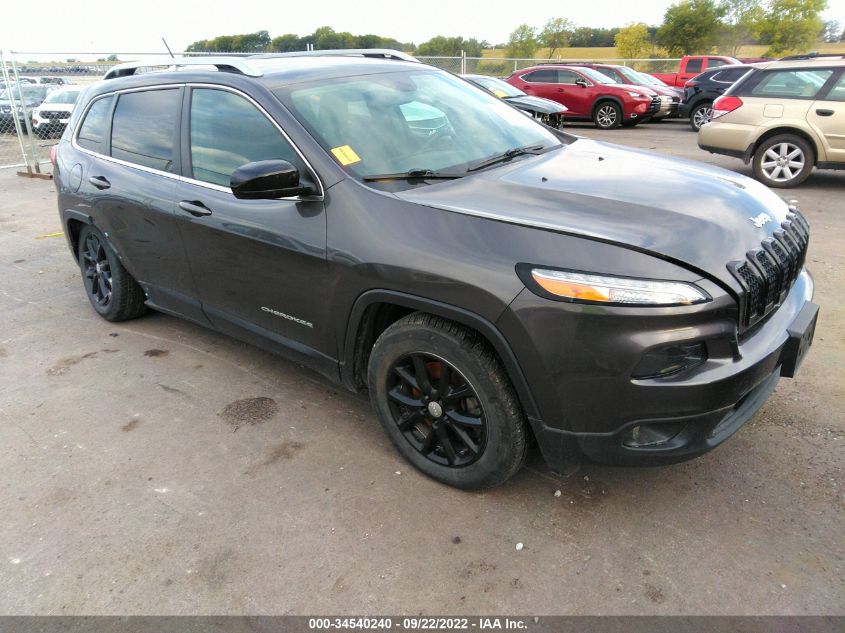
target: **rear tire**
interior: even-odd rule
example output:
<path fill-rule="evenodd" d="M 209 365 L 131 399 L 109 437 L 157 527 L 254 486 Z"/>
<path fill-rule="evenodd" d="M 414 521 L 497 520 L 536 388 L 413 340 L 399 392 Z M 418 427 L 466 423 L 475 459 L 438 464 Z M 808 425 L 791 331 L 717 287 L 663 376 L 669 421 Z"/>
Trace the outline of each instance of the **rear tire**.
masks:
<path fill-rule="evenodd" d="M 101 232 L 89 224 L 80 231 L 77 252 L 85 291 L 94 309 L 102 318 L 113 322 L 132 319 L 142 315 L 146 310 L 144 292 L 135 280 L 125 269 Z"/>
<path fill-rule="evenodd" d="M 778 188 L 789 188 L 797 186 L 806 180 L 812 171 L 814 164 L 814 151 L 808 142 L 799 136 L 791 134 L 784 134 L 772 137 L 763 142 L 756 148 L 752 163 L 755 177 L 769 187 Z"/>
<path fill-rule="evenodd" d="M 504 482 L 517 472 L 524 462 L 528 445 L 528 428 L 516 394 L 503 367 L 487 342 L 476 333 L 453 322 L 418 311 L 400 319 L 385 330 L 374 344 L 368 367 L 368 386 L 372 404 L 385 431 L 404 458 L 423 473 L 445 484 L 468 490 L 489 488 Z"/>
<path fill-rule="evenodd" d="M 712 103 L 708 102 L 697 104 L 690 112 L 689 124 L 693 131 L 698 132 L 702 125 L 710 121 L 712 117 Z"/>
<path fill-rule="evenodd" d="M 593 113 L 593 121 L 596 127 L 600 129 L 613 129 L 618 127 L 622 122 L 623 114 L 622 109 L 617 103 L 610 101 L 604 101 L 597 105 Z"/>

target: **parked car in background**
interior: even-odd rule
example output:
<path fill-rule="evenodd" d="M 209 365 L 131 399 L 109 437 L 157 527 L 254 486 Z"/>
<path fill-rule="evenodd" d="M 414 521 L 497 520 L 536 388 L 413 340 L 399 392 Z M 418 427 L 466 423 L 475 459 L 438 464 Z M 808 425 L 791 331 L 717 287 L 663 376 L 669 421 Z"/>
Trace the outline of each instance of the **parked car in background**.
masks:
<path fill-rule="evenodd" d="M 48 94 L 54 90 L 55 86 L 44 84 L 23 84 L 19 86 L 13 85 L 0 93 L 0 132 L 7 132 L 15 130 L 14 118 L 17 117 L 25 133 L 26 130 L 26 118 L 30 117 L 33 109 L 42 103 Z M 21 102 L 21 93 L 24 98 Z"/>
<path fill-rule="evenodd" d="M 557 101 L 567 107 L 567 120 L 591 120 L 598 128 L 611 129 L 623 125 L 635 125 L 642 119 L 646 119 L 659 111 L 661 103 L 659 95 L 648 87 L 619 84 L 600 72 L 584 66 L 545 64 L 519 70 L 508 78 L 507 82 L 530 95 L 537 96 Z"/>
<path fill-rule="evenodd" d="M 681 99 L 682 91 L 676 88 L 667 86 L 666 84 L 655 78 L 625 66 L 619 65 L 592 63 L 579 63 L 571 65 L 584 66 L 595 70 L 607 76 L 617 83 L 630 85 L 645 86 L 657 93 L 661 98 L 661 103 L 659 111 L 651 116 L 651 121 L 659 121 L 667 117 L 675 116 Z"/>
<path fill-rule="evenodd" d="M 666 83 L 670 86 L 683 87 L 688 80 L 696 76 L 706 70 L 728 65 L 740 64 L 741 62 L 735 58 L 726 56 L 710 55 L 687 55 L 681 59 L 677 73 L 650 73 L 655 77 Z"/>
<path fill-rule="evenodd" d="M 679 109 L 679 117 L 689 119 L 690 127 L 697 132 L 703 124 L 710 121 L 712 114 L 712 104 L 714 100 L 723 94 L 737 81 L 752 69 L 747 65 L 732 65 L 719 67 L 706 71 L 686 82 L 682 102 Z"/>
<path fill-rule="evenodd" d="M 748 73 L 713 103 L 713 121 L 702 126 L 698 134 L 698 144 L 703 150 L 737 157 L 752 164 L 755 177 L 770 187 L 793 187 L 805 181 L 815 167 L 822 169 L 845 169 L 845 61 L 842 56 L 794 59 L 753 65 Z"/>
<path fill-rule="evenodd" d="M 78 87 L 64 87 L 52 91 L 38 107 L 33 110 L 31 122 L 33 133 L 37 136 L 43 138 L 51 136 L 59 136 L 65 129 L 82 89 Z"/>
<path fill-rule="evenodd" d="M 461 76 L 477 86 L 484 89 L 543 123 L 555 128 L 562 127 L 564 116 L 568 109 L 565 105 L 552 100 L 530 95 L 499 78 L 481 75 L 472 75 L 468 74 Z"/>

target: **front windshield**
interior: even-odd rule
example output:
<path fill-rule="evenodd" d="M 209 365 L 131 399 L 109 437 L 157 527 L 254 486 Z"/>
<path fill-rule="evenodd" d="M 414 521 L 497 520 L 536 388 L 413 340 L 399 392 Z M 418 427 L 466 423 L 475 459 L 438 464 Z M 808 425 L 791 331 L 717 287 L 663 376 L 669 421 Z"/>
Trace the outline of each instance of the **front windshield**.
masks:
<path fill-rule="evenodd" d="M 582 74 L 586 76 L 591 80 L 596 83 L 603 84 L 609 84 L 618 83 L 613 80 L 595 69 L 584 67 L 578 69 Z"/>
<path fill-rule="evenodd" d="M 637 72 L 637 74 L 641 77 L 643 81 L 649 85 L 651 85 L 663 87 L 667 87 L 667 84 L 661 80 L 647 73 Z"/>
<path fill-rule="evenodd" d="M 465 174 L 473 164 L 517 148 L 538 146 L 544 149 L 561 145 L 558 137 L 514 108 L 458 78 L 442 71 L 421 70 L 355 76 L 314 81 L 277 89 L 275 93 L 326 150 L 348 171 L 360 178 L 377 174 L 395 174 L 417 169 Z"/>
<path fill-rule="evenodd" d="M 503 98 L 525 96 L 526 93 L 502 80 L 494 77 L 475 77 L 471 80 L 480 85 L 494 94 L 498 97 Z"/>
<path fill-rule="evenodd" d="M 638 72 L 626 67 L 618 67 L 618 72 L 623 75 L 626 79 L 628 84 L 639 85 L 643 84 L 643 79 Z"/>
<path fill-rule="evenodd" d="M 65 90 L 63 91 L 56 91 L 47 96 L 45 103 L 60 104 L 75 104 L 79 96 L 80 92 L 79 90 Z"/>

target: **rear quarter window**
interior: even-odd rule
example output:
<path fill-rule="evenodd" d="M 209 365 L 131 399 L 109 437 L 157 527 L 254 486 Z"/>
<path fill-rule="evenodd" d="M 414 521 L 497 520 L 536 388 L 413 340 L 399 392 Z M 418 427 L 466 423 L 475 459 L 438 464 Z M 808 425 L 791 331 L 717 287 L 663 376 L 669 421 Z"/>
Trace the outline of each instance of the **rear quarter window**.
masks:
<path fill-rule="evenodd" d="M 77 144 L 82 147 L 91 151 L 99 152 L 103 152 L 103 143 L 106 133 L 108 121 L 108 117 L 111 111 L 113 96 L 109 96 L 100 98 L 94 101 L 89 108 L 81 125 L 77 138 Z"/>

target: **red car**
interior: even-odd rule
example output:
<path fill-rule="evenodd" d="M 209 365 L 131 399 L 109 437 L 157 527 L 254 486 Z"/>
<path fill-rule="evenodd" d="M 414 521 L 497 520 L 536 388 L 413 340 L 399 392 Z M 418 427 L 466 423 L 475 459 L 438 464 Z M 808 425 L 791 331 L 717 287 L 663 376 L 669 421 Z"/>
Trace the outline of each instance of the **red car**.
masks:
<path fill-rule="evenodd" d="M 552 64 L 529 67 L 518 71 L 508 78 L 507 82 L 529 94 L 560 102 L 568 108 L 566 120 L 592 120 L 597 127 L 604 129 L 616 128 L 620 125 L 635 125 L 641 120 L 657 113 L 661 105 L 660 97 L 649 87 L 619 84 L 603 74 L 588 67 Z"/>
<path fill-rule="evenodd" d="M 657 78 L 637 71 L 629 67 L 620 65 L 584 62 L 572 65 L 582 65 L 602 73 L 618 83 L 648 87 L 661 97 L 661 106 L 659 112 L 652 116 L 651 121 L 658 121 L 664 118 L 676 116 L 683 94 L 683 90 L 668 86 Z"/>
<path fill-rule="evenodd" d="M 726 56 L 710 55 L 686 55 L 681 59 L 677 73 L 650 73 L 655 77 L 659 79 L 670 86 L 683 87 L 685 82 L 706 70 L 722 66 L 740 64 L 741 62 L 735 58 Z"/>

